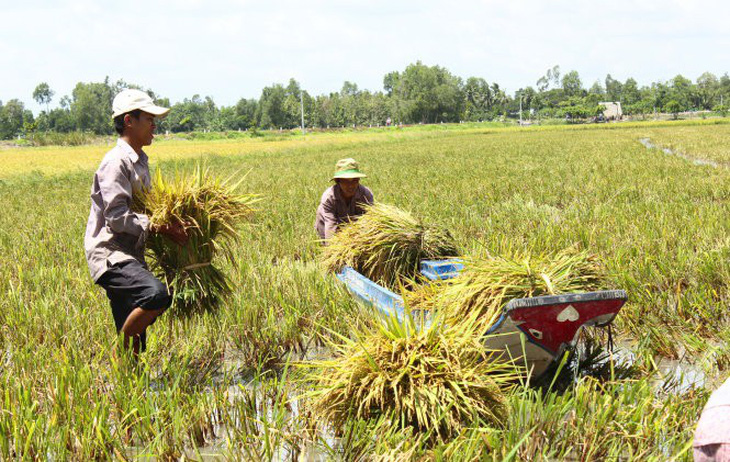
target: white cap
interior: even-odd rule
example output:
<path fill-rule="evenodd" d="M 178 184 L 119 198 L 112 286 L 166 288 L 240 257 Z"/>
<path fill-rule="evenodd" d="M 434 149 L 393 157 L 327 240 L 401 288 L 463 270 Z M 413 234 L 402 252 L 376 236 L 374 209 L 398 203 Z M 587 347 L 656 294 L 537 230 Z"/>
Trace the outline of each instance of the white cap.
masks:
<path fill-rule="evenodd" d="M 170 109 L 155 105 L 151 97 L 146 93 L 140 90 L 134 89 L 125 89 L 115 96 L 112 104 L 113 110 L 113 118 L 118 116 L 138 109 L 158 117 L 164 117 L 169 113 Z"/>

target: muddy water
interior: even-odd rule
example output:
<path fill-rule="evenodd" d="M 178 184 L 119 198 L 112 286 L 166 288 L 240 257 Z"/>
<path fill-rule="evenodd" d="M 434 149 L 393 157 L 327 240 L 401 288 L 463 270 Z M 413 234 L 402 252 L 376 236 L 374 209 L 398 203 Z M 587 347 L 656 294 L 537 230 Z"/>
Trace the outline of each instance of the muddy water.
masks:
<path fill-rule="evenodd" d="M 238 448 L 228 443 L 268 433 L 275 434 L 281 430 L 287 431 L 288 424 L 292 423 L 292 430 L 296 431 L 300 413 L 300 401 L 297 390 L 276 387 L 277 378 L 257 378 L 252 372 L 242 373 L 244 362 L 229 350 L 225 354 L 220 368 L 207 388 L 211 394 L 223 391 L 227 403 L 212 411 L 208 421 L 210 430 L 203 445 L 196 447 L 187 446 L 181 449 L 181 460 L 213 461 L 246 459 L 247 455 Z M 332 459 L 323 451 L 323 444 L 336 450 L 340 445 L 339 440 L 322 425 L 316 442 L 300 440 L 296 449 L 287 443 L 285 438 L 279 438 L 270 460 L 281 461 L 323 461 Z M 326 348 L 311 346 L 288 358 L 291 362 L 331 357 L 332 352 Z M 143 446 L 126 446 L 123 454 L 131 460 L 158 461 L 158 457 L 148 452 Z M 163 384 L 152 382 L 151 393 L 163 393 Z M 263 454 L 264 443 L 251 442 L 258 452 Z M 281 398 L 276 398 L 280 391 L 286 394 Z M 276 421 L 285 423 L 280 427 Z"/>
<path fill-rule="evenodd" d="M 254 399 L 255 403 L 255 415 L 247 416 L 242 418 L 254 418 L 259 432 L 263 434 L 266 423 L 276 421 L 274 406 L 270 394 L 271 390 L 266 382 L 256 382 L 253 377 L 237 375 L 234 371 L 240 370 L 241 364 L 233 357 L 227 357 L 221 370 L 222 378 L 211 385 L 219 389 L 224 389 L 229 405 L 233 406 L 238 402 Z M 228 442 L 242 437 L 240 428 L 251 425 L 241 421 L 241 416 L 237 416 L 233 421 L 223 422 L 215 417 L 211 417 L 212 434 L 205 440 L 205 445 L 195 448 L 188 447 L 183 450 L 184 458 L 192 460 L 213 461 L 227 460 L 231 457 L 242 456 L 237 450 L 229 446 Z M 657 392 L 681 394 L 695 388 L 708 386 L 708 378 L 701 368 L 684 360 L 662 359 L 656 363 L 657 374 L 654 383 Z M 283 461 L 295 460 L 304 461 L 322 461 L 331 459 L 331 451 L 340 449 L 340 442 L 323 424 L 319 430 L 319 441 L 299 441 L 299 448 L 294 451 L 284 440 L 275 450 L 272 460 Z M 635 352 L 636 346 L 632 341 L 618 341 L 615 346 L 611 358 L 618 365 L 629 366 L 639 361 Z M 287 408 L 284 419 L 288 422 L 296 422 L 300 414 L 300 402 L 296 395 L 290 395 L 286 398 Z M 152 455 L 144 452 L 144 447 L 127 447 L 125 454 L 134 460 L 158 460 Z M 317 349 L 306 353 L 298 360 L 326 357 L 331 352 Z M 326 446 L 333 448 L 328 451 L 322 450 Z"/>
<path fill-rule="evenodd" d="M 693 388 L 700 388 L 708 385 L 708 376 L 698 364 L 692 363 L 685 359 L 675 359 L 661 358 L 656 364 L 657 377 L 654 380 L 654 384 L 657 389 L 676 394 L 682 394 Z M 616 342 L 613 354 L 613 360 L 618 364 L 628 366 L 636 363 L 638 359 L 634 351 L 636 346 L 632 342 L 626 341 Z M 679 357 L 685 358 L 686 354 Z"/>
<path fill-rule="evenodd" d="M 693 388 L 704 387 L 708 379 L 705 373 L 697 365 L 679 361 L 679 360 L 662 359 L 657 365 L 659 373 L 664 377 L 665 383 L 664 387 L 669 389 L 670 392 L 681 394 Z"/>

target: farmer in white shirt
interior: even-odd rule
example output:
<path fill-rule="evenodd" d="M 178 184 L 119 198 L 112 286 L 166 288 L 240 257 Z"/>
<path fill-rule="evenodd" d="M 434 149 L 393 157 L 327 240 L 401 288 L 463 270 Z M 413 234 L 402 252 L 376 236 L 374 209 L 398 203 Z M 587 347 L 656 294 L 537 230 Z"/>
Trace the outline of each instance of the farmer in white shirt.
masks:
<path fill-rule="evenodd" d="M 156 118 L 167 116 L 169 109 L 157 106 L 147 94 L 139 90 L 128 89 L 119 93 L 113 100 L 113 117 L 115 129 L 120 136 L 115 147 L 107 152 L 94 176 L 91 192 L 91 208 L 84 241 L 87 261 L 93 280 L 105 289 L 110 302 L 117 331 L 124 334 L 124 348 L 132 348 L 135 359 L 146 347 L 146 328 L 171 305 L 172 298 L 167 287 L 150 272 L 144 260 L 145 240 L 149 232 L 163 233 L 182 246 L 186 242 L 187 236 L 182 226 L 166 226 L 151 230 L 149 219 L 146 215 L 132 212 L 131 207 L 134 195 L 150 187 L 148 157 L 141 147 L 151 145 L 154 135 Z"/>

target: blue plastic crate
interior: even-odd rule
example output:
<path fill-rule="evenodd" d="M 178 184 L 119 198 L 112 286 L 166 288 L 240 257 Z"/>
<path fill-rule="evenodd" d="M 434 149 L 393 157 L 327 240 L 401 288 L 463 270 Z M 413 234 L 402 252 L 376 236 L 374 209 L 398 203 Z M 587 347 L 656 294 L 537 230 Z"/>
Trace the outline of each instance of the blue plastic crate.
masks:
<path fill-rule="evenodd" d="M 389 315 L 396 314 L 399 320 L 404 320 L 404 305 L 402 297 L 396 294 L 388 289 L 377 284 L 347 265 L 336 275 L 340 280 L 345 283 L 350 292 L 365 303 L 371 304 L 384 314 Z"/>
<path fill-rule="evenodd" d="M 456 277 L 464 267 L 463 260 L 454 258 L 453 259 L 433 260 L 421 260 L 421 274 L 431 280 L 439 280 L 450 279 Z"/>

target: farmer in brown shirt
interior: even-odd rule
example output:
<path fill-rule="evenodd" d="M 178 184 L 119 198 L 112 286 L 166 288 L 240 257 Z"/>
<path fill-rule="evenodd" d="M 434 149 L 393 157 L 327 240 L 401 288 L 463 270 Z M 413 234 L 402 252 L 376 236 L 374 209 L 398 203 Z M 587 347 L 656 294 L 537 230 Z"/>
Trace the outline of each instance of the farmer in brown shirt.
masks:
<path fill-rule="evenodd" d="M 335 173 L 332 179 L 336 183 L 324 192 L 317 210 L 315 224 L 315 228 L 319 238 L 324 241 L 332 237 L 341 223 L 355 219 L 364 213 L 362 205 L 371 205 L 374 201 L 373 195 L 370 189 L 360 184 L 360 179 L 367 176 L 359 170 L 359 165 L 353 158 L 348 158 L 337 161 Z"/>

